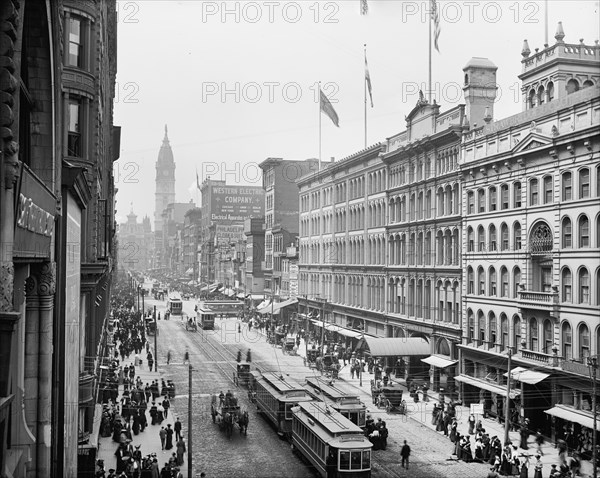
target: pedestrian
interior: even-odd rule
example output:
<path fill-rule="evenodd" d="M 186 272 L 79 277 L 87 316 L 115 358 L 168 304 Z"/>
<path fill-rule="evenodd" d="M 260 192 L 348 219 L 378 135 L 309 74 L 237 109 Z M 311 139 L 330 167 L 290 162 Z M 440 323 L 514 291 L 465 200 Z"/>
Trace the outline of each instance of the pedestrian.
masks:
<path fill-rule="evenodd" d="M 170 407 L 170 402 L 168 398 L 168 396 L 166 396 L 162 403 L 162 404 L 164 411 L 164 417 L 166 418 L 168 415 L 168 411 Z"/>
<path fill-rule="evenodd" d="M 166 434 L 166 440 L 165 449 L 169 450 L 173 448 L 173 436 L 174 432 L 170 424 L 167 425 Z"/>
<path fill-rule="evenodd" d="M 536 454 L 535 459 L 536 457 L 536 460 L 534 464 L 534 478 L 543 478 L 542 475 L 543 464 L 541 460 L 541 456 L 540 454 Z"/>
<path fill-rule="evenodd" d="M 470 414 L 469 418 L 468 419 L 468 433 L 471 434 L 469 435 L 474 434 L 474 430 L 475 424 L 476 423 L 475 418 L 473 414 Z"/>
<path fill-rule="evenodd" d="M 161 443 L 161 449 L 164 450 L 165 448 L 167 433 L 164 427 L 161 427 L 160 432 L 159 430 L 159 435 Z"/>
<path fill-rule="evenodd" d="M 171 350 L 169 350 L 167 354 L 167 364 L 170 364 L 171 356 Z"/>
<path fill-rule="evenodd" d="M 543 456 L 544 454 L 542 450 L 542 446 L 544 442 L 544 438 L 542 434 L 540 429 L 537 430 L 535 441 L 536 441 L 537 449 L 537 453 Z"/>
<path fill-rule="evenodd" d="M 403 445 L 400 453 L 401 455 L 401 463 L 402 467 L 408 469 L 409 467 L 409 461 L 410 451 L 411 453 L 410 447 L 407 443 L 407 440 L 404 440 L 404 445 Z"/>
<path fill-rule="evenodd" d="M 179 440 L 181 437 L 182 424 L 181 423 L 179 419 L 180 418 L 177 418 L 175 423 L 174 424 L 174 428 L 175 432 L 176 440 Z"/>
<path fill-rule="evenodd" d="M 184 357 L 183 362 L 185 365 L 188 361 L 189 363 L 189 352 L 186 348 L 185 354 L 184 352 Z"/>
<path fill-rule="evenodd" d="M 184 453 L 186 452 L 186 448 L 183 436 L 180 436 L 179 440 L 177 442 L 176 446 L 177 460 L 177 464 L 178 466 L 182 466 L 184 462 Z"/>

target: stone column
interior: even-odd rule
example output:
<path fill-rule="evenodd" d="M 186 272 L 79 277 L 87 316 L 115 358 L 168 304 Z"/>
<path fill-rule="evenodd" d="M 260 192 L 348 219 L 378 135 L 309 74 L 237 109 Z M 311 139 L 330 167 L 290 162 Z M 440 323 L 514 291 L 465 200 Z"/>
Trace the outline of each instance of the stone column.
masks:
<path fill-rule="evenodd" d="M 37 294 L 37 280 L 30 275 L 25 282 L 26 298 L 25 326 L 24 367 L 24 390 L 23 395 L 25 420 L 28 428 L 34 437 L 38 437 L 37 420 L 38 394 L 38 383 L 39 377 L 38 364 L 38 360 L 39 347 L 38 343 L 39 325 L 39 302 Z M 33 477 L 37 476 L 36 468 L 37 460 L 35 447 L 30 447 L 31 460 L 27 468 L 27 476 Z"/>
<path fill-rule="evenodd" d="M 53 320 L 54 298 L 56 286 L 56 271 L 54 262 L 46 262 L 41 266 L 38 278 L 39 320 L 38 377 L 39 377 L 38 388 L 37 419 L 38 424 L 37 443 L 37 465 L 38 476 L 50 476 L 51 460 L 51 426 L 52 386 Z"/>

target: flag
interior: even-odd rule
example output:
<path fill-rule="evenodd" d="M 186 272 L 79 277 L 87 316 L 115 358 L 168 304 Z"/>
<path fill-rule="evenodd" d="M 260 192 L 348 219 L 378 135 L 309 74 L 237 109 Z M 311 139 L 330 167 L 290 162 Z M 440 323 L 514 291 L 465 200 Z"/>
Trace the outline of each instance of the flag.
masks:
<path fill-rule="evenodd" d="M 438 40 L 441 32 L 440 21 L 438 6 L 436 3 L 436 0 L 431 0 L 431 13 L 434 24 L 434 45 L 435 49 L 439 52 Z"/>
<path fill-rule="evenodd" d="M 320 89 L 320 110 L 326 114 L 332 121 L 339 128 L 339 119 L 337 114 L 331 103 L 328 99 L 326 95 Z"/>
<path fill-rule="evenodd" d="M 367 62 L 366 53 L 365 54 L 365 79 L 370 99 L 372 109 L 373 108 L 372 89 L 370 75 Z"/>
<path fill-rule="evenodd" d="M 361 6 L 361 15 L 367 15 L 368 13 L 368 7 L 367 0 L 360 0 Z"/>
<path fill-rule="evenodd" d="M 196 169 L 196 174 L 197 186 L 198 190 L 201 190 L 201 186 L 199 180 L 199 178 L 197 170 Z"/>

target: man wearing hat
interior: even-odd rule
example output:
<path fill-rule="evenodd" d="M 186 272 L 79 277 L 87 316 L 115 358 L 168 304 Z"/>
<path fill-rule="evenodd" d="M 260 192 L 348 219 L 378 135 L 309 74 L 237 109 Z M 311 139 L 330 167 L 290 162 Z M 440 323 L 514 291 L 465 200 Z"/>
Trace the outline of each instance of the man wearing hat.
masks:
<path fill-rule="evenodd" d="M 112 468 L 108 470 L 108 473 L 107 478 L 116 478 L 116 470 Z"/>
<path fill-rule="evenodd" d="M 166 439 L 167 433 L 164 427 L 161 427 L 161 430 L 159 431 L 159 435 L 161 443 L 161 449 L 164 450 L 165 448 Z"/>

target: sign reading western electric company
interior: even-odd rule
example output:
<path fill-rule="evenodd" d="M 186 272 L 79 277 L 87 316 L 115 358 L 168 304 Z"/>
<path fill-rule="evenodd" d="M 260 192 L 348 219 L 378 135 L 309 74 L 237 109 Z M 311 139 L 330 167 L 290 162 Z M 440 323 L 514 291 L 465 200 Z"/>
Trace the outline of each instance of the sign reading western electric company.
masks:
<path fill-rule="evenodd" d="M 56 207 L 56 198 L 46 187 L 28 168 L 24 167 L 21 172 L 21 181 L 17 200 L 15 238 L 13 257 L 32 258 L 50 258 L 51 243 L 54 231 L 54 226 Z"/>
<path fill-rule="evenodd" d="M 212 188 L 211 207 L 211 220 L 221 225 L 230 225 L 241 222 L 250 217 L 259 217 L 263 215 L 264 211 L 264 190 L 260 187 L 226 186 L 216 186 Z"/>

